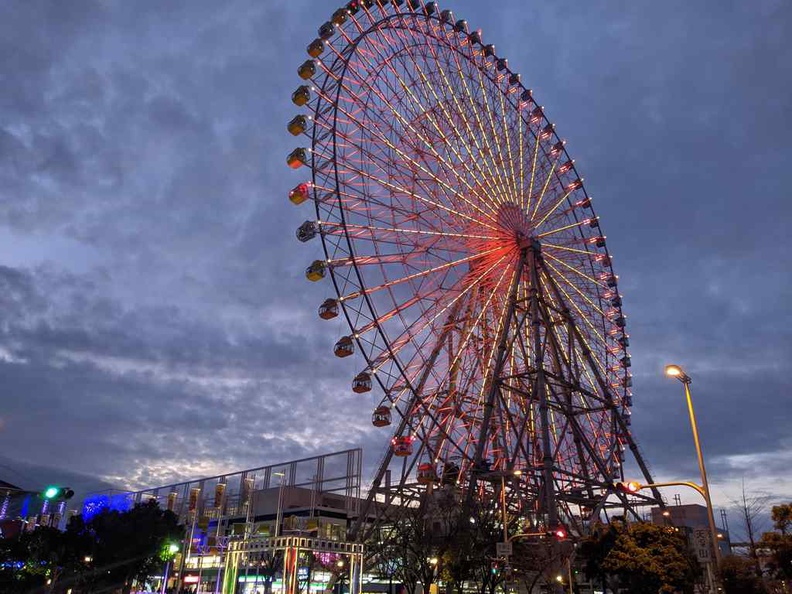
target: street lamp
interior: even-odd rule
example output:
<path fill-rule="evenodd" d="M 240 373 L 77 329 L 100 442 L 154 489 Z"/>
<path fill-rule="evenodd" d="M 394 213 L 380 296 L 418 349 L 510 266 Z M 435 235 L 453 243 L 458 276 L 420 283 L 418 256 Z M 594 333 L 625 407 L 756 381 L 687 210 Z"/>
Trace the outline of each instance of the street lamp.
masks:
<path fill-rule="evenodd" d="M 708 519 L 715 559 L 717 568 L 720 564 L 720 552 L 714 518 L 713 510 L 708 483 L 705 465 L 699 437 L 697 424 L 692 401 L 690 389 L 691 379 L 679 365 L 667 365 L 665 368 L 665 375 L 676 378 L 683 384 L 687 403 L 699 468 L 701 476 L 703 493 L 705 500 Z"/>

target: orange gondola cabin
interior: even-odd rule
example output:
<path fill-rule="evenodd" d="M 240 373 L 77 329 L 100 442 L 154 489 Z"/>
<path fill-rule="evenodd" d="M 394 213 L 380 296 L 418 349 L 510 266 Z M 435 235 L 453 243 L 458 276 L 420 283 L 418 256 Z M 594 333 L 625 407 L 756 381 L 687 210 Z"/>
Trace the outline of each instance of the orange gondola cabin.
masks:
<path fill-rule="evenodd" d="M 351 336 L 344 336 L 335 343 L 334 349 L 334 353 L 337 357 L 342 358 L 352 355 L 354 352 L 354 343 Z"/>
<path fill-rule="evenodd" d="M 365 393 L 371 391 L 372 385 L 372 379 L 370 374 L 366 372 L 360 372 L 354 379 L 352 383 L 352 388 L 355 393 Z"/>
<path fill-rule="evenodd" d="M 423 463 L 418 466 L 417 473 L 417 481 L 419 484 L 426 485 L 431 484 L 437 481 L 437 475 L 436 470 L 434 465 L 430 463 Z"/>
<path fill-rule="evenodd" d="M 327 320 L 332 319 L 338 316 L 339 310 L 338 300 L 332 298 L 328 298 L 321 304 L 318 310 L 318 314 L 321 319 Z"/>
<path fill-rule="evenodd" d="M 385 405 L 377 406 L 372 415 L 372 424 L 376 427 L 383 427 L 387 426 L 391 424 L 391 408 Z"/>

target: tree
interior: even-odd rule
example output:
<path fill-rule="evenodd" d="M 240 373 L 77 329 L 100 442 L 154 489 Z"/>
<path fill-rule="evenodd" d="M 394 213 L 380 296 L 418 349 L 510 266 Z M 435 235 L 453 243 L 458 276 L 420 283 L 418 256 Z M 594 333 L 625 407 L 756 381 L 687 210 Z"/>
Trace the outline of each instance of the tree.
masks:
<path fill-rule="evenodd" d="M 748 543 L 748 552 L 750 557 L 753 561 L 755 571 L 757 576 L 761 577 L 761 570 L 758 556 L 757 547 L 758 540 L 762 529 L 762 517 L 764 516 L 770 497 L 764 494 L 748 496 L 745 490 L 745 483 L 743 478 L 741 495 L 738 500 L 731 501 L 738 507 Z"/>
<path fill-rule="evenodd" d="M 750 559 L 733 555 L 722 558 L 721 564 L 719 569 L 721 582 L 724 589 L 724 594 L 762 594 L 766 592 L 762 581 L 756 574 L 754 570 L 754 562 Z"/>
<path fill-rule="evenodd" d="M 773 506 L 771 512 L 771 517 L 773 521 L 775 529 L 779 531 L 783 536 L 787 536 L 787 531 L 792 523 L 792 503 L 788 503 L 775 506 Z"/>
<path fill-rule="evenodd" d="M 117 588 L 124 594 L 129 594 L 134 582 L 145 583 L 152 574 L 162 569 L 163 561 L 161 555 L 168 543 L 182 541 L 185 529 L 178 525 L 178 518 L 173 512 L 160 509 L 155 500 L 142 504 L 138 504 L 128 511 L 124 512 L 109 510 L 96 515 L 89 522 L 84 522 L 81 516 L 75 516 L 67 527 L 66 534 L 76 538 L 90 538 L 90 555 L 94 569 L 92 582 L 96 589 Z"/>
<path fill-rule="evenodd" d="M 606 524 L 599 522 L 592 527 L 588 536 L 580 542 L 580 555 L 584 560 L 583 571 L 588 579 L 599 583 L 605 592 L 609 587 L 609 574 L 604 568 L 605 559 L 613 548 L 619 535 L 617 524 Z"/>
<path fill-rule="evenodd" d="M 789 526 L 792 521 L 792 503 L 772 506 L 771 515 L 776 532 L 767 532 L 763 534 L 759 542 L 760 548 L 770 553 L 767 567 L 770 577 L 782 580 L 792 579 L 792 534 L 788 534 Z"/>
<path fill-rule="evenodd" d="M 591 579 L 598 579 L 604 587 L 615 578 L 621 586 L 632 592 L 655 592 L 668 593 L 680 591 L 686 594 L 693 592 L 694 586 L 701 573 L 701 569 L 683 534 L 674 528 L 645 523 L 626 524 L 614 521 L 609 527 L 601 526 L 592 531 L 592 535 L 582 542 L 580 554 L 585 557 L 584 571 Z"/>

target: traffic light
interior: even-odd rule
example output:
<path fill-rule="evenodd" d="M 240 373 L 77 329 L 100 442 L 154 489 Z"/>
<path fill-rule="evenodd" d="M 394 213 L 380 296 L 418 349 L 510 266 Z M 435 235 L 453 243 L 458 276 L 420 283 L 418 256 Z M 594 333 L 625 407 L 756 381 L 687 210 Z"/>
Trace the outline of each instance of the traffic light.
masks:
<path fill-rule="evenodd" d="M 500 573 L 500 565 L 499 561 L 492 561 L 491 564 L 491 573 L 494 577 Z"/>
<path fill-rule="evenodd" d="M 74 492 L 71 488 L 52 485 L 46 488 L 41 494 L 42 498 L 49 501 L 60 500 L 68 500 L 74 496 Z"/>
<path fill-rule="evenodd" d="M 618 482 L 614 484 L 616 491 L 628 494 L 634 494 L 641 490 L 642 486 L 640 483 L 633 481 L 629 482 Z"/>
<path fill-rule="evenodd" d="M 562 526 L 557 526 L 548 533 L 548 535 L 554 538 L 559 541 L 567 540 L 568 535 L 566 529 Z"/>
<path fill-rule="evenodd" d="M 162 546 L 160 553 L 160 558 L 165 561 L 173 559 L 180 550 L 180 546 L 177 542 L 173 541 L 166 541 Z"/>

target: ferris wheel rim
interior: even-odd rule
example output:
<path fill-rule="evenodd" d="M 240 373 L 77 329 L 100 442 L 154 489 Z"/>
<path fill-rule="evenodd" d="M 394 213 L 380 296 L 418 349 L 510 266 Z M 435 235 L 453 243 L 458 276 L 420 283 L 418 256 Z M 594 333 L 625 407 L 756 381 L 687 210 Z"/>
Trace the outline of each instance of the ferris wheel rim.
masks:
<path fill-rule="evenodd" d="M 378 32 L 383 24 L 392 21 L 402 21 L 415 15 L 408 13 L 397 13 L 388 15 L 368 27 L 366 31 L 360 32 L 354 40 L 345 47 L 350 50 L 346 57 L 339 55 L 334 58 L 334 64 L 341 60 L 343 64 L 342 74 L 340 78 L 342 81 L 358 45 L 362 41 L 368 36 Z M 391 348 L 391 339 L 377 320 L 377 309 L 368 294 L 364 291 L 362 296 L 369 311 L 382 341 L 387 346 L 392 359 L 407 383 L 411 380 L 405 375 L 402 363 Z M 460 48 L 446 43 L 446 47 L 468 62 L 474 63 L 478 71 L 485 75 L 491 83 L 497 83 L 490 73 L 479 64 L 475 64 L 469 55 L 465 54 Z M 355 259 L 353 243 L 345 231 L 345 237 L 353 268 L 361 288 L 366 286 Z M 353 335 L 360 351 L 364 356 L 368 368 L 372 367 L 373 362 L 366 351 L 359 336 Z M 340 298 L 343 294 L 336 277 L 336 269 L 331 268 L 330 272 L 336 293 Z M 341 183 L 339 179 L 338 162 L 334 162 L 334 170 L 336 188 L 335 195 L 341 195 L 340 189 Z M 341 302 L 350 329 L 355 329 L 351 317 L 347 311 L 346 300 Z M 572 170 L 579 178 L 579 174 L 568 151 L 565 146 L 561 149 L 567 160 L 573 162 Z M 496 84 L 499 91 L 508 100 L 512 108 L 519 107 L 511 99 L 508 93 Z M 346 228 L 346 214 L 343 208 L 338 209 L 342 225 Z M 330 253 L 323 234 L 322 236 L 323 247 L 326 258 L 330 260 Z M 375 373 L 376 378 L 383 392 L 388 392 L 387 388 Z M 590 196 L 583 185 L 582 187 L 584 199 L 591 200 Z M 413 27 L 404 27 L 416 33 L 424 34 L 425 32 Z M 517 85 L 522 92 L 530 91 L 519 81 Z M 439 16 L 434 15 L 427 17 L 421 17 L 441 22 Z M 554 131 L 552 136 L 556 142 L 564 142 Z M 593 206 L 589 206 L 593 218 L 597 218 L 596 211 Z M 343 85 L 338 85 L 336 100 L 343 90 Z M 333 153 L 334 161 L 337 157 L 335 139 L 333 145 Z M 319 209 L 319 200 L 315 204 L 317 216 L 321 216 Z M 435 42 L 445 42 L 437 36 L 431 36 Z M 615 277 L 611 263 L 607 265 L 611 273 Z M 316 145 L 314 129 L 312 141 L 312 146 Z M 604 254 L 611 256 L 606 244 Z M 541 114 L 544 122 L 549 123 L 545 115 Z M 586 237 L 578 228 L 581 238 Z M 337 112 L 334 116 L 334 126 L 337 116 Z M 525 117 L 521 115 L 521 119 L 525 122 Z M 334 139 L 336 133 L 334 129 L 333 135 Z M 576 218 L 578 213 L 572 213 Z M 542 148 L 543 153 L 547 150 Z"/>
<path fill-rule="evenodd" d="M 339 169 L 337 145 L 337 129 L 338 111 L 334 110 L 332 133 L 333 140 L 332 167 L 335 188 L 333 194 L 338 203 L 336 209 L 343 232 L 343 238 L 332 247 L 324 231 L 320 233 L 325 259 L 339 303 L 352 333 L 351 337 L 357 345 L 357 349 L 363 354 L 366 361 L 366 370 L 371 370 L 376 382 L 385 393 L 387 399 L 393 384 L 389 387 L 383 380 L 381 375 L 376 372 L 376 361 L 379 357 L 373 349 L 370 355 L 365 345 L 362 333 L 358 333 L 352 318 L 355 313 L 359 317 L 365 309 L 368 313 L 373 325 L 372 329 L 387 351 L 388 356 L 386 360 L 395 365 L 399 376 L 403 378 L 413 396 L 420 401 L 419 395 L 411 384 L 411 378 L 406 371 L 405 366 L 411 364 L 411 360 L 403 362 L 393 347 L 393 339 L 380 322 L 380 315 L 367 289 L 367 283 L 361 268 L 356 251 L 356 244 L 351 237 L 346 219 L 346 211 L 341 202 L 342 193 Z M 466 54 L 459 48 L 448 43 L 448 36 L 441 39 L 435 35 L 432 39 L 436 42 L 444 42 L 446 48 L 454 52 L 469 64 L 472 64 L 477 72 L 484 74 L 497 91 L 506 98 L 511 111 L 516 109 L 521 125 L 525 123 L 526 129 L 531 130 L 531 125 L 526 120 L 526 114 L 520 112 L 519 108 L 499 84 L 497 80 L 493 79 L 485 69 L 483 63 L 476 62 L 473 57 Z M 358 44 L 371 33 L 380 31 L 380 26 L 384 21 L 412 19 L 413 22 L 418 18 L 413 12 L 398 12 L 397 14 L 387 15 L 374 23 L 364 32 L 360 32 L 353 44 L 349 44 L 344 48 L 343 71 L 342 81 L 355 54 Z M 569 164 L 573 177 L 580 183 L 578 197 L 583 196 L 582 202 L 588 202 L 587 209 L 591 211 L 592 219 L 598 222 L 599 219 L 591 203 L 591 199 L 566 148 L 554 129 L 550 132 L 554 147 L 560 144 L 560 152 Z M 322 203 L 318 194 L 317 174 L 318 170 L 316 165 L 317 127 L 314 126 L 311 137 L 312 156 L 311 163 L 314 198 L 318 225 L 323 226 L 321 207 Z M 618 297 L 618 280 L 613 270 L 612 261 L 607 244 L 603 245 L 603 252 L 591 251 L 585 242 L 583 246 L 585 252 L 580 253 L 604 255 L 605 259 L 605 264 L 602 268 L 606 269 L 609 278 L 614 279 L 611 286 Z M 355 276 L 359 287 L 358 296 L 362 298 L 363 306 L 355 307 L 344 298 L 345 294 L 340 284 L 348 282 L 351 275 Z M 607 344 L 608 334 L 607 330 L 608 320 L 604 312 L 607 306 L 603 301 L 602 295 L 598 292 L 596 297 L 599 303 L 601 335 L 603 345 Z M 348 263 L 336 267 L 331 264 L 333 260 L 333 250 L 339 251 L 341 241 L 345 242 Z M 591 239 L 584 232 L 578 211 L 572 209 L 572 216 L 575 220 L 575 230 L 581 240 Z M 322 92 L 329 82 L 329 74 L 342 57 L 342 53 L 338 51 L 332 65 L 327 71 L 322 84 Z M 605 286 L 594 278 L 597 274 L 592 258 L 588 262 L 592 278 L 590 280 L 601 287 Z M 537 155 L 541 148 L 544 160 L 548 158 L 546 146 L 541 144 L 538 136 L 535 140 Z M 395 402 L 391 401 L 392 406 L 405 421 L 410 411 L 405 409 L 404 415 Z M 314 114 L 318 113 L 319 107 L 325 100 L 323 91 L 317 99 Z M 539 117 L 542 125 L 550 124 L 542 108 Z M 530 93 L 518 78 L 516 85 L 520 90 L 520 95 L 526 92 Z M 420 19 L 432 20 L 443 23 L 439 17 L 420 15 Z M 337 104 L 344 85 L 338 84 L 336 102 Z M 561 273 L 557 273 L 575 290 L 575 286 Z M 377 343 L 377 337 L 368 342 L 370 347 L 375 347 Z M 622 320 L 621 301 L 619 297 L 618 313 Z M 397 301 L 389 287 L 392 302 L 396 305 Z M 420 353 L 422 344 L 414 345 L 416 352 Z M 412 29 L 416 33 L 426 35 L 426 32 Z M 566 203 L 571 206 L 571 199 L 567 195 Z M 404 322 L 408 334 L 411 327 Z M 561 183 L 560 175 L 556 174 L 557 181 Z M 583 317 L 583 312 L 578 309 L 578 313 Z M 564 261 L 558 260 L 559 264 L 564 265 Z M 383 269 L 384 275 L 384 264 L 379 264 Z M 535 206 L 538 210 L 540 202 Z M 408 342 L 413 339 L 408 337 Z"/>

